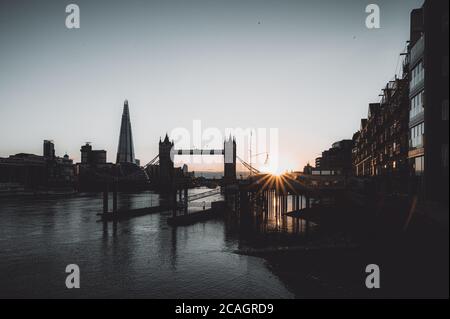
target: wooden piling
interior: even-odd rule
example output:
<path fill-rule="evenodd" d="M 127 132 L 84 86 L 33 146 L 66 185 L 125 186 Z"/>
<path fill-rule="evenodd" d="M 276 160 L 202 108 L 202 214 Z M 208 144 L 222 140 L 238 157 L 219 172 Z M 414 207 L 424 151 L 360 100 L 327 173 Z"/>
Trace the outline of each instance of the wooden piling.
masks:
<path fill-rule="evenodd" d="M 118 204 L 117 206 L 117 184 L 115 184 L 113 190 L 113 213 L 117 213 L 118 209 L 117 208 Z"/>
<path fill-rule="evenodd" d="M 187 215 L 188 213 L 188 188 L 184 188 L 184 214 Z M 181 196 L 181 192 L 180 190 L 180 194 Z"/>
<path fill-rule="evenodd" d="M 173 217 L 176 217 L 177 215 L 177 194 L 176 190 L 173 190 L 172 194 L 171 195 L 171 200 L 173 207 Z"/>
<path fill-rule="evenodd" d="M 109 199 L 108 196 L 109 198 L 108 190 L 108 186 L 107 184 L 103 193 L 103 213 L 108 213 L 108 203 Z"/>

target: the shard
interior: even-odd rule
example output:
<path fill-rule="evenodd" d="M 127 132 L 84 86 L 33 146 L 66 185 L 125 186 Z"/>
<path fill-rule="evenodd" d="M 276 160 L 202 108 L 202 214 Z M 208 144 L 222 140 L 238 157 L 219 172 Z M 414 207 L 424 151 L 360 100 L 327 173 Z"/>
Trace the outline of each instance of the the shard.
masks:
<path fill-rule="evenodd" d="M 132 132 L 130 118 L 129 108 L 127 99 L 125 100 L 124 105 L 121 123 L 120 135 L 119 140 L 116 163 L 131 163 L 135 164 L 134 146 L 133 145 Z"/>

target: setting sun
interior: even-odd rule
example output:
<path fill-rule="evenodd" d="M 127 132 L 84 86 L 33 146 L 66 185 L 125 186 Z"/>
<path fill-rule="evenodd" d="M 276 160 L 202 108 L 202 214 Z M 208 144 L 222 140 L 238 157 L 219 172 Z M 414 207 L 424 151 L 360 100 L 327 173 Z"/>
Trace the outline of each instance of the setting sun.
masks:
<path fill-rule="evenodd" d="M 263 165 L 260 170 L 265 173 L 266 173 L 277 176 L 283 175 L 287 170 L 285 169 L 283 169 L 277 165 Z"/>

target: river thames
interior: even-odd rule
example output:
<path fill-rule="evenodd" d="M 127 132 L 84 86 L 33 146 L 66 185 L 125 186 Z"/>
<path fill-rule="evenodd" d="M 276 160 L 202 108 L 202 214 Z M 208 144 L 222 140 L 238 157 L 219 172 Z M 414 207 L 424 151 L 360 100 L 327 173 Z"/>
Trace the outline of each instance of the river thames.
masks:
<path fill-rule="evenodd" d="M 241 246 L 239 236 L 229 229 L 223 220 L 213 220 L 189 226 L 172 228 L 166 224 L 171 212 L 160 213 L 108 224 L 99 223 L 97 213 L 101 212 L 102 202 L 101 194 L 96 195 L 81 194 L 63 198 L 0 198 L 0 298 L 243 298 L 293 298 L 294 294 L 285 285 L 270 269 L 264 259 L 234 253 Z M 159 195 L 148 192 L 136 194 L 120 194 L 119 207 L 137 208 L 158 205 Z M 81 289 L 67 289 L 65 285 L 66 274 L 65 269 L 68 264 L 77 264 L 80 268 Z"/>

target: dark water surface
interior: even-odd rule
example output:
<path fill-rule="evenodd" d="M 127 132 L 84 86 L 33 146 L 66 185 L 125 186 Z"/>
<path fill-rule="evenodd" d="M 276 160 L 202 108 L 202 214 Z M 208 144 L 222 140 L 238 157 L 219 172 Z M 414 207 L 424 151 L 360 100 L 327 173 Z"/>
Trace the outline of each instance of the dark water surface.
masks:
<path fill-rule="evenodd" d="M 100 195 L 79 195 L 67 198 L 48 199 L 10 199 L 0 198 L 0 297 L 65 298 L 96 297 L 147 298 L 293 298 L 293 293 L 268 269 L 264 259 L 234 254 L 239 245 L 237 237 L 229 233 L 223 221 L 214 220 L 190 226 L 174 228 L 168 226 L 166 220 L 170 212 L 154 214 L 119 222 L 115 225 L 99 223 L 97 213 L 101 211 L 102 200 Z M 159 195 L 148 192 L 139 194 L 121 194 L 119 207 L 137 208 L 158 205 Z M 68 264 L 77 264 L 81 271 L 81 289 L 67 289 L 65 285 L 66 274 L 65 269 Z"/>

